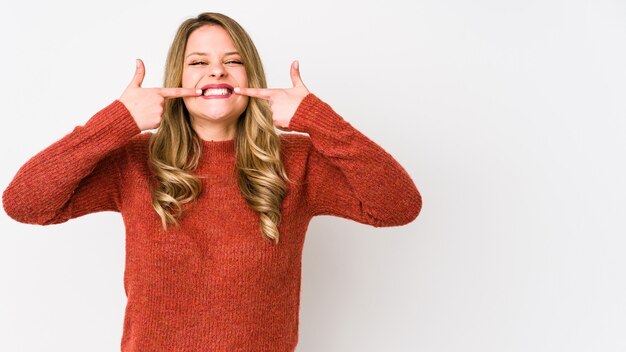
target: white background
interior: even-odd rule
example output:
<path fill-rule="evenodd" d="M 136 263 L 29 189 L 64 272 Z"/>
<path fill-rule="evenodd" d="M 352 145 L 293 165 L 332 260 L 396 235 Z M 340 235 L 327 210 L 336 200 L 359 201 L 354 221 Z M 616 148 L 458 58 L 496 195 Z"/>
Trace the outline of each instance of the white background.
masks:
<path fill-rule="evenodd" d="M 263 59 L 270 87 L 290 87 L 289 64 L 299 58 L 304 84 L 352 124 L 392 154 L 407 169 L 423 196 L 424 208 L 417 220 L 403 227 L 375 228 L 328 215 L 312 219 L 304 249 L 299 351 L 626 351 L 626 166 L 626 3 L 617 0 L 423 1 L 230 1 L 224 2 L 121 1 L 91 2 L 45 1 L 2 2 L 0 14 L 2 126 L 0 184 L 3 190 L 23 163 L 120 96 L 134 73 L 134 59 L 143 58 L 147 71 L 143 87 L 161 86 L 166 53 L 179 23 L 204 11 L 222 12 L 236 19 L 251 35 Z M 0 351 L 119 351 L 125 302 L 123 286 L 124 230 L 120 214 L 104 211 L 48 227 L 17 223 L 2 212 L 0 223 Z"/>

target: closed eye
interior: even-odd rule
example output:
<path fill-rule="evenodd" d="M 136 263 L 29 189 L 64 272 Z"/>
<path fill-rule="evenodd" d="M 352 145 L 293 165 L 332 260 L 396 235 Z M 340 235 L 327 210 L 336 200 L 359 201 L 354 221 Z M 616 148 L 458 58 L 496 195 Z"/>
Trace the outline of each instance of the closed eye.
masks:
<path fill-rule="evenodd" d="M 232 63 L 235 64 L 242 64 L 242 62 L 234 60 L 229 60 L 231 61 L 227 61 L 226 64 Z M 191 65 L 195 65 L 202 64 L 206 65 L 207 63 L 202 61 L 198 61 L 190 64 Z"/>

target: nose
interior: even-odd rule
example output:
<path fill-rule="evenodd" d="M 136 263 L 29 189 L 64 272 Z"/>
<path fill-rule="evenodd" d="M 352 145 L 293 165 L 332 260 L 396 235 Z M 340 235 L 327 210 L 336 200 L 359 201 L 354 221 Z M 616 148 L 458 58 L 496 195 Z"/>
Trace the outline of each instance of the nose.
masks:
<path fill-rule="evenodd" d="M 222 65 L 219 64 L 209 65 L 209 70 L 208 75 L 212 77 L 221 77 L 225 76 L 225 71 Z"/>

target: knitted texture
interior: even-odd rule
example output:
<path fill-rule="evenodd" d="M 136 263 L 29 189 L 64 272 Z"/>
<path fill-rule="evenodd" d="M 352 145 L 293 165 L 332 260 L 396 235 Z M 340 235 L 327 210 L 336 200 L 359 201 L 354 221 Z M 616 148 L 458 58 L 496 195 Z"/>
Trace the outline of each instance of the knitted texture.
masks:
<path fill-rule="evenodd" d="M 289 130 L 309 134 L 281 133 L 281 153 L 287 173 L 292 181 L 281 207 L 280 240 L 278 246 L 265 239 L 261 233 L 258 214 L 249 207 L 241 195 L 233 172 L 235 167 L 235 140 L 217 141 L 202 141 L 201 163 L 194 173 L 203 179 L 203 192 L 197 201 L 186 206 L 178 228 L 171 226 L 164 232 L 160 219 L 152 207 L 150 190 L 156 179 L 149 166 L 148 151 L 149 132 L 142 133 L 128 110 L 119 100 L 115 100 L 80 126 L 27 161 L 18 171 L 2 195 L 3 208 L 10 217 L 22 223 L 45 225 L 61 223 L 90 213 L 112 211 L 121 212 L 126 232 L 126 248 L 124 286 L 127 298 L 121 342 L 121 352 L 173 351 L 294 351 L 298 341 L 302 249 L 308 224 L 314 215 L 333 215 L 377 227 L 400 226 L 411 222 L 418 216 L 422 205 L 421 196 L 409 175 L 391 155 L 356 129 L 311 92 L 303 99 L 288 126 Z"/>

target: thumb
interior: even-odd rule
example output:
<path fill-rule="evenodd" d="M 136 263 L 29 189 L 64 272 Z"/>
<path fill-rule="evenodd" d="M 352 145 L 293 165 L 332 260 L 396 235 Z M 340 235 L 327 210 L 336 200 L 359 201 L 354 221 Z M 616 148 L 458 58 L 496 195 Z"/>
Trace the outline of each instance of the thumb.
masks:
<path fill-rule="evenodd" d="M 292 64 L 290 72 L 290 74 L 293 86 L 296 87 L 300 86 L 304 86 L 304 84 L 301 78 L 299 70 L 299 61 L 295 60 Z"/>
<path fill-rule="evenodd" d="M 137 87 L 141 87 L 143 80 L 145 76 L 145 68 L 142 60 L 140 59 L 136 59 L 136 68 L 134 76 L 131 81 L 129 85 L 130 86 Z"/>

